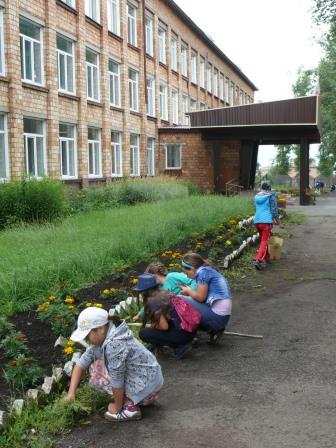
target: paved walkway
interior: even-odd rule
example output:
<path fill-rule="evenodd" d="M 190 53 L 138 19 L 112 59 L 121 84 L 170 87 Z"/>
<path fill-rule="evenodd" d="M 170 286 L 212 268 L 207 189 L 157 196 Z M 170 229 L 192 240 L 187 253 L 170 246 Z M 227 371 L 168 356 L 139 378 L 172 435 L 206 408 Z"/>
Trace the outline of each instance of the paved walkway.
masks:
<path fill-rule="evenodd" d="M 97 416 L 92 419 L 92 423 L 78 428 L 58 442 L 58 448 L 102 447 L 135 448 L 192 448 L 196 447 L 219 448 L 336 448 L 335 354 L 336 278 L 336 196 L 318 199 L 317 206 L 289 208 L 304 213 L 307 217 L 305 225 L 291 227 L 293 237 L 285 242 L 284 257 L 266 271 L 247 274 L 256 286 L 236 293 L 234 309 L 230 330 L 265 334 L 263 340 L 228 337 L 216 348 L 201 344 L 182 362 L 162 361 L 166 381 L 162 394 L 160 408 L 144 410 L 144 420 L 114 426 Z"/>

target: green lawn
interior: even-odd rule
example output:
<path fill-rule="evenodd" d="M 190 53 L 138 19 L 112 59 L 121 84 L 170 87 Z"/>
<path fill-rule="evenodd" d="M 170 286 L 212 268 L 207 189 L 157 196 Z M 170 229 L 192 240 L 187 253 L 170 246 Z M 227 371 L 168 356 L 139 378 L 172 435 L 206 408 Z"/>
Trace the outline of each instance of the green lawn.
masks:
<path fill-rule="evenodd" d="M 228 198 L 206 195 L 208 196 L 194 196 L 150 204 L 145 204 L 117 209 L 98 211 L 73 216 L 56 225 L 37 225 L 26 228 L 6 230 L 0 233 L 0 244 L 2 256 L 0 260 L 0 314 L 9 314 L 30 308 L 40 302 L 41 298 L 54 290 L 57 281 L 65 282 L 70 288 L 78 288 L 93 282 L 111 271 L 113 262 L 122 261 L 131 264 L 142 260 L 151 254 L 187 237 L 194 231 L 201 231 L 222 221 L 224 217 L 247 213 L 253 209 L 252 202 L 244 198 Z"/>

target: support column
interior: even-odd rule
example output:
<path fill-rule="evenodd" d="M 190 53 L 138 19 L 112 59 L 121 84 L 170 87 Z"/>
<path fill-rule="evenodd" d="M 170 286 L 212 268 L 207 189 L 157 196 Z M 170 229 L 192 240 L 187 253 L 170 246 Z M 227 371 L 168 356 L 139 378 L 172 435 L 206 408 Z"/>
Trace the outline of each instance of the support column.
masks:
<path fill-rule="evenodd" d="M 306 137 L 302 137 L 300 144 L 300 205 L 309 205 L 309 197 L 306 193 L 308 187 L 309 171 L 309 146 L 308 141 Z"/>

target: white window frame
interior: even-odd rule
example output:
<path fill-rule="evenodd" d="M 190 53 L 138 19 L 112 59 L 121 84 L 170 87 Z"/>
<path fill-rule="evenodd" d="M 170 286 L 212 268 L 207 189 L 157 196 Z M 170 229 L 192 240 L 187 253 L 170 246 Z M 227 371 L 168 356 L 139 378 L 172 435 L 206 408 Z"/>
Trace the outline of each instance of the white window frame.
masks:
<path fill-rule="evenodd" d="M 148 137 L 147 140 L 147 177 L 151 177 L 155 176 L 155 138 L 152 137 Z"/>
<path fill-rule="evenodd" d="M 24 132 L 24 142 L 25 164 L 25 170 L 27 175 L 29 176 L 31 175 L 37 179 L 42 179 L 42 177 L 47 175 L 46 147 L 46 124 L 44 120 L 37 119 L 29 117 L 24 117 L 24 119 L 33 120 L 42 122 L 42 134 L 28 133 Z M 42 138 L 43 148 L 43 175 L 41 176 L 37 175 L 37 146 L 36 144 L 37 138 Z M 29 173 L 28 159 L 29 161 L 28 154 L 28 141 L 29 139 L 34 141 L 34 173 Z"/>
<path fill-rule="evenodd" d="M 188 116 L 190 108 L 189 101 L 189 96 L 187 95 L 182 95 L 182 111 L 183 115 L 182 122 L 183 120 L 183 125 L 188 126 L 189 126 L 189 116 Z"/>
<path fill-rule="evenodd" d="M 168 170 L 181 170 L 182 168 L 182 145 L 180 144 L 166 144 L 165 147 L 165 169 Z M 171 149 L 173 148 L 171 147 L 178 148 L 179 150 L 179 162 L 178 166 L 168 166 L 168 150 Z"/>
<path fill-rule="evenodd" d="M 135 70 L 129 67 L 128 71 L 128 75 L 129 97 L 129 106 L 130 110 L 134 112 L 138 112 L 139 110 L 139 73 Z M 135 75 L 135 80 L 131 79 L 130 74 L 132 72 L 134 72 L 136 76 Z"/>
<path fill-rule="evenodd" d="M 188 45 L 182 42 L 181 47 L 181 74 L 186 77 L 188 76 Z"/>
<path fill-rule="evenodd" d="M 87 99 L 96 102 L 100 102 L 100 60 L 99 55 L 100 54 L 88 47 L 86 47 L 86 52 L 88 51 L 95 55 L 97 59 L 96 60 L 96 64 L 86 61 L 86 69 L 87 95 Z M 90 96 L 89 91 L 90 89 L 94 96 L 96 92 L 98 97 Z M 91 73 L 91 83 L 89 83 L 89 73 Z M 96 76 L 97 86 L 95 86 L 95 80 L 94 82 L 96 72 Z"/>
<path fill-rule="evenodd" d="M 197 52 L 193 50 L 192 49 L 191 54 L 190 68 L 191 76 L 191 82 L 194 82 L 192 83 L 197 84 Z"/>
<path fill-rule="evenodd" d="M 154 30 L 153 21 L 154 23 L 152 15 L 146 14 L 145 19 L 145 36 L 146 50 L 146 54 L 147 54 L 153 57 L 154 55 L 154 43 L 153 28 Z"/>
<path fill-rule="evenodd" d="M 165 83 L 160 83 L 159 89 L 160 99 L 160 119 L 163 120 L 168 121 L 169 117 L 168 116 L 168 85 Z"/>
<path fill-rule="evenodd" d="M 240 89 L 239 96 L 239 103 L 240 105 L 244 105 L 245 103 L 244 97 L 244 93 L 242 89 Z"/>
<path fill-rule="evenodd" d="M 128 2 L 126 6 L 127 14 L 127 42 L 131 45 L 137 47 L 137 8 L 133 5 L 129 3 Z M 134 14 L 131 14 L 133 10 Z"/>
<path fill-rule="evenodd" d="M 224 101 L 224 77 L 223 73 L 220 72 L 219 75 L 219 97 L 221 101 Z"/>
<path fill-rule="evenodd" d="M 197 100 L 194 98 L 190 98 L 190 112 L 195 112 L 197 109 Z"/>
<path fill-rule="evenodd" d="M 89 135 L 88 138 L 88 174 L 89 178 L 98 178 L 102 177 L 102 162 L 101 139 L 101 129 L 92 126 L 88 126 L 88 132 L 90 128 L 95 130 L 98 131 L 98 140 L 89 139 Z M 98 166 L 99 172 L 94 172 L 97 164 L 96 157 L 96 145 L 98 145 Z M 93 164 L 92 169 L 90 174 L 90 151 L 92 151 L 92 160 Z"/>
<path fill-rule="evenodd" d="M 218 91 L 218 85 L 219 73 L 217 68 L 214 68 L 213 77 L 213 92 L 214 96 L 218 97 L 219 96 Z"/>
<path fill-rule="evenodd" d="M 75 0 L 61 0 L 61 1 L 69 6 L 74 9 L 76 8 L 76 4 Z"/>
<path fill-rule="evenodd" d="M 100 23 L 100 0 L 85 0 L 85 12 L 86 16 L 87 16 L 93 20 L 98 23 Z"/>
<path fill-rule="evenodd" d="M 4 182 L 8 180 L 9 178 L 9 164 L 8 143 L 8 131 L 7 118 L 7 114 L 4 113 L 0 113 L 0 117 L 3 117 L 4 128 L 2 131 L 0 128 L 0 135 L 3 135 L 4 147 L 4 156 L 3 154 L 4 160 L 4 172 L 5 176 L 3 177 L 2 178 L 0 173 L 0 182 Z"/>
<path fill-rule="evenodd" d="M 107 6 L 108 26 L 108 30 L 112 33 L 116 35 L 120 36 L 120 0 L 107 0 Z"/>
<path fill-rule="evenodd" d="M 71 54 L 57 48 L 58 75 L 58 91 L 74 95 L 76 94 L 76 88 L 75 65 L 75 60 L 74 51 L 75 43 L 70 39 L 66 37 L 61 34 L 58 34 L 58 37 L 68 41 L 71 45 L 72 50 Z M 64 67 L 65 71 L 64 75 L 65 83 L 65 88 L 63 89 L 60 84 L 61 84 L 61 60 L 62 56 L 64 59 Z M 72 61 L 72 69 L 71 71 L 73 88 L 72 91 L 69 87 L 69 80 L 68 76 L 69 72 L 68 69 L 68 65 L 70 60 Z"/>
<path fill-rule="evenodd" d="M 206 107 L 206 104 L 204 102 L 200 102 L 200 111 L 204 111 Z"/>
<path fill-rule="evenodd" d="M 207 91 L 210 93 L 212 93 L 213 89 L 212 88 L 213 75 L 212 74 L 212 65 L 209 61 L 207 64 Z"/>
<path fill-rule="evenodd" d="M 159 27 L 158 31 L 158 35 L 159 57 L 159 62 L 165 64 L 167 63 L 166 50 L 166 31 L 163 27 Z"/>
<path fill-rule="evenodd" d="M 172 36 L 171 39 L 171 69 L 175 71 L 176 72 L 178 72 L 178 41 L 176 36 Z"/>
<path fill-rule="evenodd" d="M 120 107 L 121 105 L 121 79 L 120 75 L 121 71 L 121 64 L 113 59 L 109 59 L 108 63 L 109 83 L 109 99 L 110 105 L 116 107 Z M 110 69 L 110 63 L 114 64 L 117 68 L 117 72 L 114 71 Z"/>
<path fill-rule="evenodd" d="M 147 76 L 146 84 L 147 94 L 147 110 L 146 112 L 148 116 L 155 117 L 155 78 L 152 76 Z"/>
<path fill-rule="evenodd" d="M 229 91 L 230 87 L 230 81 L 228 77 L 225 77 L 225 81 L 224 94 L 224 98 L 226 103 L 229 103 L 229 99 L 230 95 Z"/>
<path fill-rule="evenodd" d="M 174 88 L 172 88 L 172 94 L 171 98 L 172 104 L 172 120 L 174 124 L 178 124 L 179 122 L 179 93 L 178 89 Z"/>
<path fill-rule="evenodd" d="M 4 77 L 6 70 L 5 61 L 5 57 L 4 38 L 4 22 L 3 18 L 4 14 L 3 13 L 4 10 L 0 3 L 0 75 Z"/>
<path fill-rule="evenodd" d="M 64 179 L 74 179 L 78 177 L 77 170 L 77 137 L 76 139 L 77 130 L 75 125 L 67 123 L 60 123 L 60 125 L 64 125 L 71 126 L 73 129 L 73 137 L 65 137 L 59 136 L 60 154 L 60 160 L 61 178 Z M 69 167 L 70 166 L 69 159 L 70 159 L 69 154 L 71 150 L 70 147 L 70 142 L 73 142 L 73 149 L 74 155 L 73 153 L 74 165 L 74 175 L 64 174 L 63 173 L 63 156 L 62 145 L 63 141 L 66 145 L 67 159 L 67 166 Z"/>
<path fill-rule="evenodd" d="M 201 56 L 200 59 L 200 76 L 199 74 L 200 80 L 200 88 L 201 86 L 204 90 L 205 88 L 205 58 Z"/>
<path fill-rule="evenodd" d="M 139 177 L 140 175 L 140 136 L 137 134 L 130 134 L 130 176 L 133 177 Z M 136 137 L 136 144 L 132 144 L 132 137 Z M 135 164 L 136 161 L 136 166 Z"/>
<path fill-rule="evenodd" d="M 118 141 L 113 141 L 112 138 L 112 133 L 111 136 L 111 176 L 114 177 L 122 177 L 123 175 L 122 153 L 122 136 L 120 131 L 113 131 L 111 132 L 117 136 L 118 136 Z M 119 170 L 115 168 L 119 166 Z M 113 167 L 115 167 L 114 171 Z"/>
<path fill-rule="evenodd" d="M 231 81 L 230 85 L 229 98 L 229 102 L 230 106 L 234 105 L 235 90 L 235 86 L 233 81 Z"/>
<path fill-rule="evenodd" d="M 20 16 L 20 20 L 28 22 L 39 28 L 39 32 L 40 40 L 35 39 L 28 36 L 20 32 L 21 56 L 21 71 L 22 81 L 32 84 L 41 86 L 44 85 L 44 44 L 43 39 L 44 35 L 42 26 L 24 17 Z M 40 45 L 40 51 L 39 60 L 41 75 L 41 82 L 36 81 L 34 78 L 36 78 L 35 71 L 36 66 L 37 68 L 37 62 L 35 59 L 34 45 Z M 33 79 L 26 77 L 26 66 L 25 62 L 26 58 L 26 43 L 29 43 L 30 47 L 31 69 Z"/>

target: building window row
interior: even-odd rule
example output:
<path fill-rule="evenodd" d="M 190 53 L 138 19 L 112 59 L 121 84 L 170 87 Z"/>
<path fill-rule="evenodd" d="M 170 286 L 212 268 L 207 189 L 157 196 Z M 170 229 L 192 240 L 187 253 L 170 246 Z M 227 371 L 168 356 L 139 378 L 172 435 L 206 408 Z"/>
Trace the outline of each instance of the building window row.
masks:
<path fill-rule="evenodd" d="M 24 148 L 25 174 L 40 178 L 47 174 L 46 141 L 46 123 L 44 120 L 27 117 L 23 117 L 24 137 Z M 76 179 L 78 176 L 76 126 L 72 124 L 60 123 L 59 128 L 60 169 L 61 179 Z M 92 178 L 97 178 L 102 177 L 101 129 L 88 126 L 87 152 L 88 170 L 88 176 Z M 9 176 L 8 141 L 7 115 L 3 113 L 0 116 L 0 181 L 8 180 Z M 120 177 L 123 175 L 122 152 L 122 133 L 119 131 L 111 131 L 111 177 Z M 136 134 L 130 134 L 130 176 L 140 176 L 140 135 Z M 151 137 L 147 137 L 147 176 L 155 176 L 155 139 Z"/>

